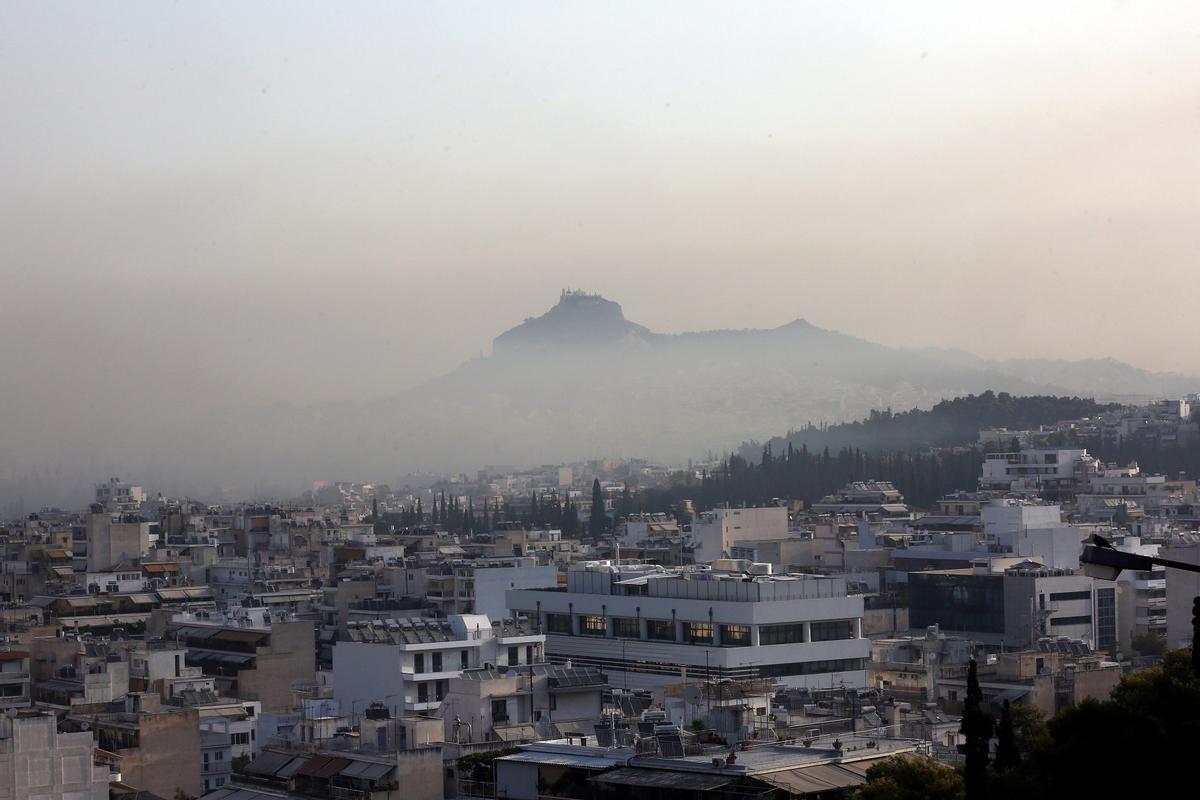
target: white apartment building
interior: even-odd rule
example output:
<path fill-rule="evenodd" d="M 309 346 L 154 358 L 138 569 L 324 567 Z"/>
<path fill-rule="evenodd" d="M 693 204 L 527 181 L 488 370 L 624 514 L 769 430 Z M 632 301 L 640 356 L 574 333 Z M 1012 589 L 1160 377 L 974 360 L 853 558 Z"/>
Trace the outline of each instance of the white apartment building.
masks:
<path fill-rule="evenodd" d="M 991 453 L 985 457 L 980 480 L 980 489 L 1018 490 L 1069 491 L 1078 486 L 1085 486 L 1091 475 L 1098 471 L 1098 461 L 1084 449 L 1041 448 L 1037 449 L 1024 448 L 1018 453 L 1007 452 Z"/>
<path fill-rule="evenodd" d="M 545 637 L 520 620 L 491 620 L 485 615 L 458 614 L 446 619 L 414 618 L 348 622 L 347 639 L 336 643 L 333 649 L 333 688 L 342 714 L 351 714 L 374 701 L 382 702 L 399 714 L 431 711 L 438 708 L 448 691 L 449 681 L 465 670 L 489 665 L 514 667 L 543 661 Z"/>
<path fill-rule="evenodd" d="M 613 687 L 639 689 L 677 683 L 689 676 L 719 679 L 767 679 L 794 687 L 865 687 L 870 644 L 862 635 L 863 597 L 848 594 L 845 579 L 814 576 L 755 574 L 699 568 L 666 569 L 650 565 L 615 566 L 610 562 L 585 562 L 569 572 L 567 590 L 512 590 L 507 595 L 515 612 L 537 622 L 545 633 L 548 658 L 556 663 L 595 667 L 607 674 Z M 742 565 L 755 572 L 769 571 L 769 565 L 746 564 Z"/>
<path fill-rule="evenodd" d="M 502 619 L 508 615 L 505 591 L 515 588 L 547 588 L 557 586 L 559 569 L 554 564 L 540 565 L 535 557 L 504 558 L 449 561 L 430 565 L 426 570 L 426 599 L 433 603 L 443 615 L 460 614 L 483 614 L 492 619 Z"/>
<path fill-rule="evenodd" d="M 103 506 L 105 510 L 111 513 L 133 513 L 139 509 L 146 498 L 144 488 L 140 486 L 130 486 L 114 477 L 107 482 L 96 485 L 95 502 Z"/>
<path fill-rule="evenodd" d="M 787 508 L 782 506 L 743 508 L 718 508 L 701 513 L 692 523 L 692 538 L 695 543 L 695 559 L 697 563 L 709 562 L 732 555 L 731 550 L 738 542 L 752 541 L 779 540 L 789 538 L 789 525 Z"/>
<path fill-rule="evenodd" d="M 1027 501 L 1006 498 L 994 500 L 981 509 L 984 535 L 994 540 L 1005 554 L 1040 559 L 1048 568 L 1078 570 L 1084 532 L 1062 521 L 1061 507 L 1056 504 L 1040 504 Z"/>

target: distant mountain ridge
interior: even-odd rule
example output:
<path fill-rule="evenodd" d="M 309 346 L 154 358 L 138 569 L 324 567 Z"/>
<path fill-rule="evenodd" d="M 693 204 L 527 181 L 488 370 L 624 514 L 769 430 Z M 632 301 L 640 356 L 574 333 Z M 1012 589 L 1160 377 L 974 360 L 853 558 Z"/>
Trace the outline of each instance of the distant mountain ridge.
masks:
<path fill-rule="evenodd" d="M 282 402 L 269 408 L 231 407 L 200 412 L 168 409 L 112 433 L 112 441 L 95 437 L 64 452 L 59 461 L 77 471 L 77 482 L 86 485 L 80 453 L 119 466 L 123 475 L 153 477 L 156 491 L 206 493 L 216 485 L 228 493 L 258 494 L 255 487 L 297 485 L 329 477 L 379 480 L 413 471 L 468 471 L 487 464 L 540 464 L 623 456 L 672 463 L 733 451 L 746 441 L 759 441 L 812 424 L 861 420 L 876 409 L 929 409 L 940 401 L 991 390 L 998 393 L 1093 397 L 1101 401 L 1180 396 L 1200 388 L 1200 379 L 1145 371 L 1116 361 L 985 360 L 961 351 L 892 348 L 797 320 L 775 328 L 663 334 L 626 319 L 619 304 L 598 295 L 565 292 L 554 306 L 495 337 L 492 354 L 473 359 L 410 390 L 381 397 L 349 385 L 345 403 L 314 405 Z M 45 471 L 33 483 L 0 479 L 0 498 L 49 496 L 41 488 L 62 480 Z M 12 445 L 3 466 L 16 475 L 24 462 Z M 36 436 L 25 449 L 37 453 Z"/>

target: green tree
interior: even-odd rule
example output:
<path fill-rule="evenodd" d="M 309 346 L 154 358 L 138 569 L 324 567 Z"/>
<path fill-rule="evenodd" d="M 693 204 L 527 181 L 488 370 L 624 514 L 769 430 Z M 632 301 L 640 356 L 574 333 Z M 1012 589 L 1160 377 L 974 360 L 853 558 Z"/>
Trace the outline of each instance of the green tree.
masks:
<path fill-rule="evenodd" d="M 967 800 L 981 800 L 987 795 L 987 770 L 990 742 L 994 727 L 992 719 L 983 708 L 983 697 L 977 674 L 977 663 L 975 659 L 969 661 L 966 695 L 960 732 L 966 737 L 964 779 Z"/>
<path fill-rule="evenodd" d="M 592 500 L 589 524 L 590 531 L 593 536 L 598 538 L 606 532 L 608 519 L 605 509 L 604 495 L 598 478 L 594 478 L 592 489 Z"/>
<path fill-rule="evenodd" d="M 867 782 L 858 788 L 853 800 L 962 800 L 966 797 L 963 779 L 956 771 L 931 759 L 920 757 L 916 758 L 894 757 L 871 767 L 866 773 Z"/>
<path fill-rule="evenodd" d="M 1132 647 L 1134 651 L 1143 656 L 1162 656 L 1166 651 L 1166 639 L 1162 636 L 1151 632 L 1139 633 L 1132 638 Z"/>
<path fill-rule="evenodd" d="M 996 772 L 1001 772 L 1018 767 L 1021 762 L 1021 755 L 1017 745 L 1014 723 L 1012 718 L 1010 701 L 1006 699 L 1003 704 L 997 732 L 997 745 L 995 761 Z"/>

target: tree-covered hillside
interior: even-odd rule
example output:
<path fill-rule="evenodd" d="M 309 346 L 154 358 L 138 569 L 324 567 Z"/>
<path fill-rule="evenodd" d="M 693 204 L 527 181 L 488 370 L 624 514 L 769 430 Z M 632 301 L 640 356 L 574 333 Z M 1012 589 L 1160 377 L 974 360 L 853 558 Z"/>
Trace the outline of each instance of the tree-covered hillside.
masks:
<path fill-rule="evenodd" d="M 927 410 L 917 409 L 896 413 L 890 410 L 872 411 L 867 418 L 855 422 L 824 426 L 809 425 L 772 439 L 766 444 L 776 453 L 785 452 L 789 445 L 796 450 L 805 447 L 810 451 L 860 449 L 876 452 L 959 446 L 975 443 L 981 429 L 1004 427 L 1015 430 L 1030 429 L 1064 420 L 1094 415 L 1115 407 L 1087 398 L 1040 395 L 1020 396 L 990 390 L 942 401 Z M 763 449 L 763 444 L 751 442 L 739 449 L 740 456 L 757 461 Z"/>

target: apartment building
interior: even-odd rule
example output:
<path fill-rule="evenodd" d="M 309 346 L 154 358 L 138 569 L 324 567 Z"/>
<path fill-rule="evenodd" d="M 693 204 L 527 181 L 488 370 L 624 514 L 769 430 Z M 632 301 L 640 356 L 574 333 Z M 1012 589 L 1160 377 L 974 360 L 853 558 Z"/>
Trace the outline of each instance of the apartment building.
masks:
<path fill-rule="evenodd" d="M 702 513 L 692 522 L 692 538 L 695 544 L 695 562 L 700 563 L 728 557 L 732 554 L 732 548 L 742 542 L 764 541 L 785 539 L 789 537 L 788 509 L 784 506 L 768 506 L 745 508 L 717 508 Z"/>
<path fill-rule="evenodd" d="M 91 732 L 59 732 L 57 719 L 52 713 L 24 709 L 12 715 L 0 713 L 0 800 L 108 800 L 111 771 L 108 766 L 97 764 L 94 757 L 96 744 Z"/>
<path fill-rule="evenodd" d="M 544 661 L 545 637 L 524 621 L 509 619 L 492 621 L 485 615 L 460 614 L 444 619 L 414 617 L 349 623 L 347 640 L 337 642 L 333 649 L 333 685 L 342 713 L 351 713 L 356 708 L 377 700 L 404 714 L 436 710 L 448 693 L 450 681 L 464 670 L 486 666 L 515 668 Z"/>
<path fill-rule="evenodd" d="M 492 619 L 502 619 L 509 614 L 505 594 L 507 590 L 517 588 L 549 588 L 557 585 L 559 572 L 554 564 L 540 565 L 534 557 L 515 557 L 449 561 L 431 565 L 426 570 L 427 585 L 425 599 L 447 617 L 453 614 L 483 614 Z"/>
<path fill-rule="evenodd" d="M 314 683 L 316 658 L 314 622 L 294 618 L 286 613 L 262 608 L 240 608 L 227 613 L 214 612 L 178 613 L 167 623 L 164 638 L 181 642 L 188 648 L 187 665 L 200 667 L 204 675 L 214 678 L 216 688 L 220 695 L 261 702 L 264 712 L 289 711 L 293 706 L 293 686 Z"/>
<path fill-rule="evenodd" d="M 548 658 L 556 663 L 594 667 L 608 675 L 612 686 L 641 690 L 681 681 L 690 675 L 714 679 L 770 679 L 792 687 L 865 686 L 870 644 L 862 634 L 863 596 L 849 594 L 845 578 L 770 574 L 770 566 L 730 561 L 728 571 L 699 567 L 669 569 L 650 565 L 620 565 L 609 562 L 584 562 L 569 570 L 566 590 L 511 590 L 507 599 L 516 614 L 533 620 L 546 634 Z"/>

